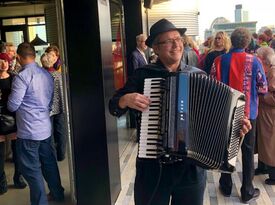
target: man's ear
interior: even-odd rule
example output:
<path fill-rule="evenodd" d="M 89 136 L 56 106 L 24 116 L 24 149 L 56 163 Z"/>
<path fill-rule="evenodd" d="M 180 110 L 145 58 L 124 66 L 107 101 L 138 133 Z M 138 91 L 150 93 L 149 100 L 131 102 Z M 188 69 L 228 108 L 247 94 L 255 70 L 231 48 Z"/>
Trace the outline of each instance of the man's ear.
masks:
<path fill-rule="evenodd" d="M 158 55 L 158 49 L 159 51 L 158 45 L 154 45 L 156 44 L 152 45 L 152 48 L 155 54 Z"/>

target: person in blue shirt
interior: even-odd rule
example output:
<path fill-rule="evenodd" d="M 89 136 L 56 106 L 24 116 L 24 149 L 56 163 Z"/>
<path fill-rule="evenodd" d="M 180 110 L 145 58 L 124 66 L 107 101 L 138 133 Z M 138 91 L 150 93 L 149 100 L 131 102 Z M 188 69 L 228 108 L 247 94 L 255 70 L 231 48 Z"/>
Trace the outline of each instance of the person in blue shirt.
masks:
<path fill-rule="evenodd" d="M 35 62 L 35 49 L 30 43 L 22 43 L 18 46 L 17 53 L 17 59 L 22 68 L 18 74 L 13 80 L 12 87 L 7 106 L 11 112 L 16 112 L 17 132 L 17 138 L 16 146 L 18 155 L 19 167 L 30 188 L 31 205 L 48 205 L 48 200 L 63 201 L 64 199 L 64 190 L 61 184 L 60 176 L 56 160 L 54 149 L 51 145 L 51 129 L 50 114 L 49 116 L 53 95 L 53 88 L 54 84 L 53 79 L 50 73 L 38 66 Z M 44 181 L 43 176 L 48 184 L 50 192 L 47 197 L 44 185 Z"/>

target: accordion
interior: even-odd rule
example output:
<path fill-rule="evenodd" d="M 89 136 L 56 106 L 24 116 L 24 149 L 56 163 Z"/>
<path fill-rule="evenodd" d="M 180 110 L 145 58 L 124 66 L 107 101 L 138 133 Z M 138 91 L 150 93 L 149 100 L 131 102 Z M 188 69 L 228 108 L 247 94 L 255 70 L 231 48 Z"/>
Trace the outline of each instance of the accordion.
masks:
<path fill-rule="evenodd" d="M 234 171 L 238 152 L 242 142 L 240 135 L 240 130 L 242 126 L 241 121 L 244 115 L 245 99 L 244 94 L 216 80 L 201 74 L 201 73 L 182 71 L 166 78 L 148 78 L 144 80 L 144 95 L 150 97 L 151 103 L 147 110 L 141 114 L 140 138 L 138 152 L 138 158 L 147 158 L 180 160 L 187 159 L 206 169 L 214 169 L 229 173 Z"/>

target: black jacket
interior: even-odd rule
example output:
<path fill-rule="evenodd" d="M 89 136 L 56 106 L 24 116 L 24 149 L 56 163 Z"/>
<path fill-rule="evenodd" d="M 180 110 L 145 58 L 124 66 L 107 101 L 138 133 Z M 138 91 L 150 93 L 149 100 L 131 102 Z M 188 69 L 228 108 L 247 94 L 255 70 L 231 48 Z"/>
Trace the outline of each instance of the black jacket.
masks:
<path fill-rule="evenodd" d="M 120 97 L 126 94 L 135 92 L 143 94 L 144 80 L 146 78 L 162 77 L 164 78 L 171 75 L 175 74 L 168 71 L 163 64 L 159 61 L 157 61 L 156 64 L 149 64 L 141 68 L 136 69 L 134 73 L 128 80 L 124 87 L 117 91 L 114 96 L 110 99 L 109 104 L 109 110 L 111 114 L 118 117 L 126 113 L 129 108 L 121 109 L 118 105 Z M 202 169 L 185 161 L 185 163 L 180 163 L 180 166 L 176 162 L 175 166 L 179 174 L 184 176 L 182 182 L 184 186 L 191 186 L 201 184 L 201 185 L 205 184 L 205 171 Z M 148 172 L 154 176 L 158 173 L 154 173 L 149 170 L 154 170 L 153 167 L 158 166 L 158 160 L 152 159 L 143 159 L 137 158 L 137 173 L 141 173 L 141 171 L 145 166 L 144 171 Z M 183 71 L 205 73 L 201 70 L 181 63 L 179 70 Z M 137 112 L 137 138 L 139 139 L 140 128 L 141 116 L 141 112 Z M 165 170 L 163 174 L 164 179 L 167 174 Z M 162 165 L 165 166 L 171 166 L 169 165 Z"/>
<path fill-rule="evenodd" d="M 162 64 L 162 62 L 158 60 L 155 64 L 149 64 L 141 68 L 136 69 L 132 76 L 130 77 L 129 78 L 124 87 L 118 90 L 112 98 L 110 99 L 109 104 L 109 110 L 112 115 L 119 117 L 126 113 L 127 112 L 129 108 L 121 109 L 118 104 L 119 104 L 119 100 L 123 95 L 136 92 L 142 94 L 143 94 L 144 83 L 144 79 L 147 78 L 158 78 L 160 77 L 165 78 L 169 76 L 176 74 L 168 71 L 166 67 Z M 203 71 L 197 68 L 186 65 L 182 62 L 178 69 L 179 70 L 183 71 L 204 73 Z M 140 133 L 139 132 L 141 113 L 137 111 L 136 110 L 137 116 L 137 122 L 138 134 Z"/>

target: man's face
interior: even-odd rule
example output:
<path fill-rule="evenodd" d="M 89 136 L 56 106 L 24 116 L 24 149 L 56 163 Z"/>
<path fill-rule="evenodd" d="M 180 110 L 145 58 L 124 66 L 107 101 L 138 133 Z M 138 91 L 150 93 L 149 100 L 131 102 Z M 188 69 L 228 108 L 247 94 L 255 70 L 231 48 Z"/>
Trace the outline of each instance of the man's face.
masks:
<path fill-rule="evenodd" d="M 140 50 L 144 51 L 148 48 L 147 47 L 145 43 L 146 39 L 145 37 L 140 37 L 139 41 L 136 43 L 139 45 L 137 45 Z"/>
<path fill-rule="evenodd" d="M 179 32 L 177 31 L 169 31 L 164 33 L 163 33 L 158 36 L 158 40 L 157 44 L 153 45 L 153 48 L 155 52 L 159 57 L 160 61 L 166 65 L 170 65 L 174 64 L 179 63 L 182 57 L 183 53 L 183 42 Z"/>

